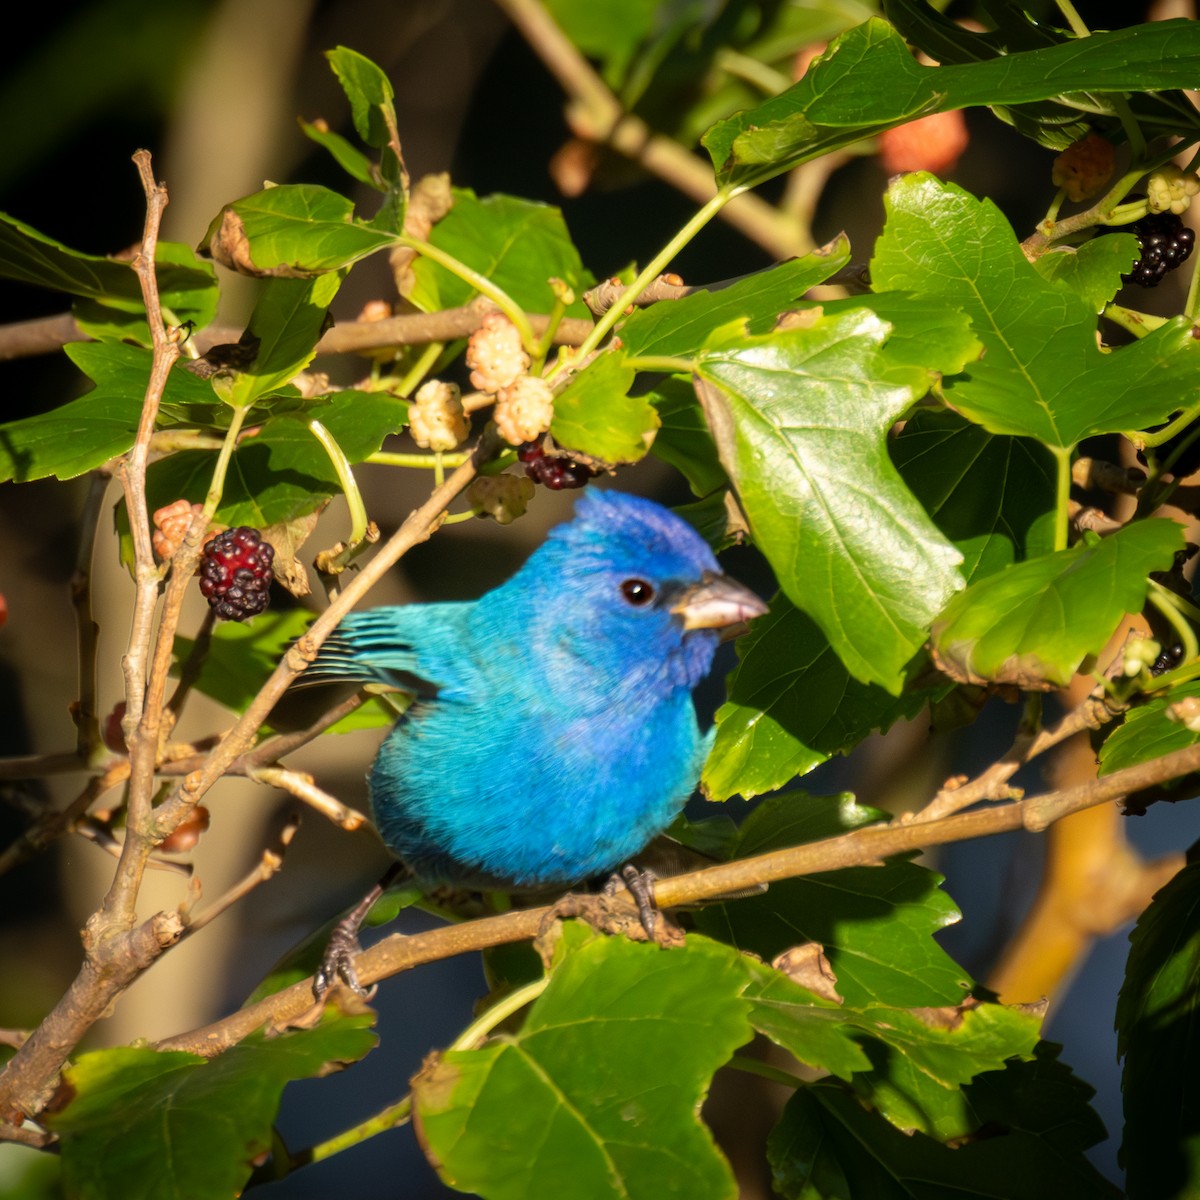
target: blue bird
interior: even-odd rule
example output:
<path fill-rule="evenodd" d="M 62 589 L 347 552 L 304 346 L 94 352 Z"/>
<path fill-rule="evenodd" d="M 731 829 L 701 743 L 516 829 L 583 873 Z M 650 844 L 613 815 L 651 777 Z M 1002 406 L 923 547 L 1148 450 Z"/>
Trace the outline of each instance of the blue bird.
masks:
<path fill-rule="evenodd" d="M 325 642 L 301 682 L 343 681 L 392 687 L 412 695 L 412 702 L 383 742 L 368 775 L 373 820 L 385 844 L 422 886 L 448 884 L 476 889 L 538 890 L 575 885 L 625 864 L 677 816 L 696 785 L 711 739 L 699 727 L 691 692 L 710 669 L 722 630 L 763 614 L 767 607 L 751 591 L 722 574 L 711 549 L 685 521 L 656 503 L 626 494 L 591 491 L 580 500 L 573 520 L 555 528 L 514 577 L 475 601 L 379 608 L 347 616 Z M 355 985 L 350 961 L 360 916 L 335 938 L 317 985 L 322 992 L 337 972 Z"/>

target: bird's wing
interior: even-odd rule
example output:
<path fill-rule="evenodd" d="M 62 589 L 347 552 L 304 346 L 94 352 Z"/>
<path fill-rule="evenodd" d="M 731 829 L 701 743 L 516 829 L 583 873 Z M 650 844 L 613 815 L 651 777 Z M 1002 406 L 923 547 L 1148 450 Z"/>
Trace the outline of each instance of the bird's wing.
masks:
<path fill-rule="evenodd" d="M 323 642 L 317 656 L 298 681 L 297 686 L 345 682 L 382 685 L 428 699 L 457 684 L 453 648 L 462 653 L 467 604 L 447 603 L 378 608 L 348 615 Z"/>

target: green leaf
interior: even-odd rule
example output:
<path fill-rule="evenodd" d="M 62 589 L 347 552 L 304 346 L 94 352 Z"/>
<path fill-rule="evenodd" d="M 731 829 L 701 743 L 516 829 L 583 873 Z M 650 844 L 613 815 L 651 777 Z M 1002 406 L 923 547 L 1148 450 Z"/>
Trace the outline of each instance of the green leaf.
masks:
<path fill-rule="evenodd" d="M 1130 1196 L 1188 1196 L 1200 1189 L 1200 1096 L 1197 1091 L 1200 1064 L 1200 863 L 1192 861 L 1156 894 L 1130 935 L 1131 947 L 1117 1007 L 1118 1052 L 1124 1057 L 1123 1087 L 1125 1126 L 1121 1155 Z"/>
<path fill-rule="evenodd" d="M 906 422 L 900 434 L 889 442 L 892 461 L 907 484 L 943 533 L 963 555 L 962 573 L 969 583 L 1014 562 L 1053 551 L 1056 504 L 1056 475 L 1053 455 L 1033 440 L 992 435 L 949 410 L 921 409 Z"/>
<path fill-rule="evenodd" d="M 647 397 L 627 395 L 636 374 L 620 352 L 600 355 L 575 376 L 564 390 L 555 397 L 551 434 L 561 446 L 611 464 L 636 462 L 644 456 L 653 439 L 659 423 L 657 412 Z"/>
<path fill-rule="evenodd" d="M 1121 725 L 1106 738 L 1099 751 L 1100 775 L 1106 775 L 1193 745 L 1200 739 L 1200 735 L 1190 730 L 1184 722 L 1168 719 L 1166 711 L 1182 700 L 1200 697 L 1200 680 L 1181 684 L 1154 696 L 1127 712 Z"/>
<path fill-rule="evenodd" d="M 343 273 L 332 272 L 312 280 L 268 279 L 263 282 L 244 336 L 258 343 L 253 365 L 238 372 L 234 378 L 230 402 L 237 407 L 245 407 L 294 378 L 315 356 L 316 346 L 326 326 L 329 308 L 341 285 Z"/>
<path fill-rule="evenodd" d="M 308 138 L 328 151 L 342 168 L 355 179 L 380 191 L 385 190 L 375 166 L 367 157 L 343 136 L 319 125 L 300 120 L 299 125 L 302 131 Z"/>
<path fill-rule="evenodd" d="M 1136 343 L 1108 352 L 1097 347 L 1093 299 L 1043 278 L 1026 259 L 1009 224 L 996 207 L 925 173 L 903 176 L 890 187 L 886 197 L 887 221 L 872 262 L 872 278 L 879 289 L 919 289 L 968 314 L 986 352 L 964 375 L 945 381 L 944 398 L 958 411 L 994 433 L 1031 437 L 1063 452 L 1089 436 L 1147 427 L 1165 420 L 1179 405 L 1179 397 L 1200 368 L 1200 346 L 1186 317 L 1175 318 Z"/>
<path fill-rule="evenodd" d="M 302 418 L 284 416 L 266 421 L 257 435 L 243 438 L 230 460 L 222 502 L 214 519 L 226 525 L 246 524 L 258 528 L 291 520 L 314 511 L 328 498 L 341 492 L 341 484 L 327 455 Z M 336 439 L 351 464 L 358 463 L 379 449 L 386 436 L 405 427 L 408 404 L 385 393 L 371 393 L 348 390 L 335 394 L 327 403 L 310 411 Z M 151 510 L 180 498 L 201 502 L 210 486 L 215 457 L 214 453 L 186 451 L 151 465 L 147 477 L 147 495 Z"/>
<path fill-rule="evenodd" d="M 303 634 L 312 623 L 313 615 L 303 609 L 266 612 L 246 622 L 220 621 L 214 629 L 209 647 L 194 685 L 196 690 L 240 714 L 266 681 L 292 642 Z M 396 712 L 376 696 L 340 721 L 329 731 L 338 733 L 389 726 L 396 721 Z M 173 673 L 177 673 L 195 645 L 191 639 L 177 637 L 175 643 Z"/>
<path fill-rule="evenodd" d="M 327 188 L 307 184 L 273 186 L 226 205 L 211 223 L 202 243 L 202 249 L 223 265 L 246 275 L 303 279 L 344 268 L 395 242 L 394 234 L 353 220 L 353 202 Z"/>
<path fill-rule="evenodd" d="M 425 1148 L 447 1184 L 494 1200 L 559 1195 L 577 1200 L 675 1196 L 732 1198 L 737 1193 L 732 1171 L 696 1114 L 712 1075 L 751 1034 L 741 996 L 747 977 L 739 957 L 695 934 L 683 949 L 666 953 L 656 946 L 582 934 L 569 926 L 563 930 L 567 951 L 557 961 L 547 986 L 516 1033 L 495 1037 L 478 1050 L 447 1052 L 414 1080 L 414 1106 Z M 648 1085 L 638 1074 L 653 1063 L 653 1082 Z"/>
<path fill-rule="evenodd" d="M 1128 272 L 1140 255 L 1140 248 L 1136 237 L 1128 233 L 1115 233 L 1095 238 L 1077 248 L 1063 247 L 1042 255 L 1034 261 L 1033 266 L 1043 277 L 1061 287 L 1068 293 L 1083 297 L 1095 313 L 1100 313 L 1124 285 L 1122 275 Z"/>
<path fill-rule="evenodd" d="M 480 199 L 467 189 L 454 189 L 454 207 L 433 228 L 428 240 L 501 288 L 527 312 L 549 312 L 554 304 L 554 293 L 547 280 L 559 277 L 580 296 L 594 282 L 572 242 L 558 208 L 499 194 Z M 465 305 L 476 294 L 471 285 L 429 259 L 418 255 L 413 264 L 414 286 L 406 298 L 425 312 Z M 567 309 L 568 315 L 584 317 L 591 315 L 580 300 Z"/>
<path fill-rule="evenodd" d="M 698 391 L 724 467 L 735 486 L 756 543 L 770 561 L 783 592 L 815 619 L 854 678 L 898 692 L 906 665 L 926 639 L 929 623 L 962 582 L 956 568 L 961 559 L 914 498 L 887 457 L 886 431 L 925 390 L 942 358 L 936 345 L 928 347 L 926 369 L 889 357 L 886 346 L 892 327 L 863 307 L 761 337 L 737 336 L 704 353 L 697 361 Z"/>
<path fill-rule="evenodd" d="M 899 699 L 877 685 L 863 684 L 852 678 L 816 624 L 780 594 L 772 600 L 770 614 L 755 621 L 749 633 L 736 641 L 739 664 L 728 680 L 728 701 L 716 712 L 716 737 L 704 768 L 701 785 L 708 797 L 721 800 L 738 793 L 747 798 L 779 788 L 838 753 L 846 753 L 875 729 L 885 730 L 897 720 L 917 714 L 928 696 L 920 691 L 905 692 Z M 812 702 L 814 696 L 822 697 L 819 705 Z"/>
<path fill-rule="evenodd" d="M 131 314 L 145 314 L 140 284 L 131 264 L 72 250 L 9 215 L 0 213 L 0 276 L 103 303 L 107 307 Z M 157 245 L 156 264 L 161 303 L 179 320 L 193 319 L 200 325 L 211 320 L 216 298 L 216 282 L 212 267 L 197 260 L 193 251 L 177 243 L 161 242 Z"/>
<path fill-rule="evenodd" d="M 837 989 L 849 1006 L 866 1007 L 875 1003 L 898 1007 L 958 1004 L 972 985 L 962 969 L 935 943 L 934 932 L 960 919 L 955 905 L 939 888 L 942 877 L 909 861 L 893 860 L 881 866 L 842 869 L 772 883 L 765 894 L 701 909 L 694 918 L 701 931 L 770 960 L 796 944 L 810 941 L 822 944 L 837 976 Z M 744 822 L 735 854 L 740 858 L 835 836 L 886 818 L 884 813 L 855 804 L 850 796 L 818 796 L 792 791 L 764 800 Z"/>
<path fill-rule="evenodd" d="M 936 67 L 921 67 L 891 24 L 873 17 L 835 40 L 798 83 L 757 107 L 715 124 L 703 138 L 721 186 L 750 187 L 821 155 L 927 113 L 981 105 L 1011 105 L 1093 90 L 1101 79 L 1106 92 L 1137 92 L 1190 87 L 1200 72 L 1200 27 L 1188 20 L 1165 21 L 1091 36 L 1040 49 L 1011 53 L 987 61 Z M 1180 114 L 1180 132 L 1193 128 L 1196 117 Z"/>
<path fill-rule="evenodd" d="M 850 260 L 850 245 L 844 234 L 808 255 L 788 261 L 716 289 L 695 292 L 678 300 L 665 300 L 634 312 L 618 330 L 623 348 L 631 356 L 684 356 L 696 353 L 711 333 L 735 320 L 744 320 L 750 333 L 768 333 L 779 314 L 800 301 L 806 291 L 828 279 Z"/>
<path fill-rule="evenodd" d="M 690 380 L 679 377 L 669 377 L 658 382 L 647 397 L 657 410 L 660 426 L 651 447 L 651 453 L 680 472 L 687 480 L 694 494 L 699 497 L 709 496 L 727 485 L 728 479 L 721 465 L 700 404 Z"/>
<path fill-rule="evenodd" d="M 776 1190 L 788 1200 L 947 1200 L 950 1196 L 983 1200 L 1043 1200 L 1054 1195 L 1086 1200 L 1118 1200 L 1120 1194 L 1084 1157 L 1083 1150 L 1104 1137 L 1103 1127 L 1085 1102 L 1092 1092 L 1054 1059 L 1054 1049 L 1042 1044 L 1037 1061 L 1012 1063 L 1004 1070 L 981 1075 L 963 1091 L 978 1128 L 988 1128 L 989 1134 L 951 1148 L 921 1133 L 905 1134 L 866 1108 L 841 1085 L 829 1079 L 801 1090 L 788 1102 L 781 1121 L 769 1138 L 768 1149 Z"/>
<path fill-rule="evenodd" d="M 370 146 L 378 148 L 387 144 L 389 137 L 389 117 L 391 126 L 395 129 L 394 92 L 389 79 L 377 65 L 364 56 L 344 46 L 339 46 L 325 54 L 350 102 L 354 124 L 359 137 Z"/>
<path fill-rule="evenodd" d="M 68 1104 L 46 1120 L 58 1134 L 67 1193 L 82 1200 L 105 1200 L 112 1196 L 202 1200 L 239 1194 L 257 1159 L 272 1148 L 271 1127 L 284 1085 L 289 1081 L 319 1075 L 333 1063 L 356 1062 L 374 1046 L 373 1015 L 327 1015 L 321 1025 L 309 1030 L 288 1032 L 269 1039 L 257 1033 L 211 1061 L 189 1053 L 126 1047 L 85 1053 L 63 1075 L 72 1095 Z"/>
<path fill-rule="evenodd" d="M 1035 20 L 1026 7 L 1005 1 L 984 3 L 981 18 L 994 28 L 979 32 L 965 28 L 932 9 L 925 0 L 883 0 L 883 11 L 910 43 L 943 65 L 993 59 L 1019 51 L 1034 50 L 1074 42 L 1074 35 L 1043 20 Z M 1042 145 L 1059 151 L 1099 127 L 1116 140 L 1124 138 L 1118 102 L 1094 91 L 1058 96 L 1048 101 L 1011 105 L 992 103 L 993 113 Z M 1134 92 L 1125 97 L 1125 105 L 1148 140 L 1160 131 L 1173 133 L 1190 126 L 1194 111 L 1182 93 Z M 1093 86 L 1105 86 L 1107 76 L 1097 76 Z"/>
<path fill-rule="evenodd" d="M 134 442 L 150 373 L 151 353 L 141 348 L 114 343 L 101 344 L 75 343 L 65 346 L 64 351 L 97 385 L 83 396 L 49 412 L 0 425 L 0 479 L 21 482 L 52 476 L 66 481 L 129 451 Z M 163 425 L 172 425 L 190 417 L 189 424 L 209 425 L 218 406 L 210 385 L 179 366 L 168 375 L 161 409 Z"/>
<path fill-rule="evenodd" d="M 1182 544 L 1182 528 L 1172 521 L 1156 519 L 1129 525 L 1102 541 L 1091 534 L 1074 547 L 1008 567 L 977 582 L 952 600 L 933 628 L 932 641 L 941 668 L 961 683 L 1008 683 L 1032 690 L 1066 686 L 1088 657 L 1101 651 L 1125 613 L 1138 612 L 1144 603 L 1150 571 L 1165 570 Z"/>
<path fill-rule="evenodd" d="M 924 1132 L 943 1140 L 968 1136 L 979 1127 L 961 1092 L 961 1086 L 985 1072 L 1002 1069 L 1009 1059 L 1031 1057 L 1037 1044 L 1042 1016 L 992 1003 L 969 1001 L 963 1005 L 909 1010 L 877 1005 L 862 1007 L 840 1005 L 809 992 L 780 973 L 761 966 L 753 968 L 754 981 L 746 993 L 754 1026 L 810 1067 L 827 1070 L 849 1083 L 860 1096 L 899 1129 Z"/>

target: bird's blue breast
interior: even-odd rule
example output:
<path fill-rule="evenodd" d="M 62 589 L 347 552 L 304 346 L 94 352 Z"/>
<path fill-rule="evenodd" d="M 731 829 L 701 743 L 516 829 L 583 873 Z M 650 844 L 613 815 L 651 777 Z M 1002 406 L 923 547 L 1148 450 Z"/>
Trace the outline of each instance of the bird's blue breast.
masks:
<path fill-rule="evenodd" d="M 616 696 L 607 707 L 586 714 L 541 704 L 522 704 L 519 696 L 495 694 L 485 722 L 475 719 L 474 704 L 439 701 L 434 705 L 416 704 L 387 738 L 369 776 L 376 825 L 387 845 L 425 881 L 525 888 L 573 884 L 609 871 L 629 860 L 680 811 L 696 784 L 704 748 L 689 693 L 685 690 L 652 704 L 623 706 Z"/>

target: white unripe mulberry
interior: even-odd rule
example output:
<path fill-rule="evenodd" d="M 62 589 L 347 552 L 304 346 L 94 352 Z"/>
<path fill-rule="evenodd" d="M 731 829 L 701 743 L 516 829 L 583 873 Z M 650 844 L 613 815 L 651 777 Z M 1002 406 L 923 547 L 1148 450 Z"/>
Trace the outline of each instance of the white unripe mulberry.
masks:
<path fill-rule="evenodd" d="M 481 325 L 470 336 L 466 353 L 466 363 L 472 369 L 470 379 L 472 386 L 481 392 L 494 394 L 511 385 L 528 370 L 530 359 L 523 349 L 519 333 L 512 321 L 502 313 L 492 312 L 485 316 Z"/>
<path fill-rule="evenodd" d="M 549 430 L 554 414 L 553 393 L 548 383 L 539 377 L 525 375 L 519 378 L 516 382 L 500 391 L 496 400 L 493 417 L 501 437 L 511 445 L 517 446 L 534 440 Z"/>
<path fill-rule="evenodd" d="M 418 446 L 437 451 L 449 451 L 458 446 L 468 435 L 468 426 L 457 385 L 432 379 L 421 386 L 409 408 L 410 433 Z"/>
<path fill-rule="evenodd" d="M 467 498 L 476 514 L 482 516 L 492 516 L 498 524 L 507 525 L 525 513 L 529 502 L 535 493 L 534 483 L 527 477 L 508 474 L 494 476 L 482 476 L 475 479 L 468 489 Z"/>
<path fill-rule="evenodd" d="M 1147 181 L 1147 201 L 1150 211 L 1155 213 L 1169 211 L 1177 215 L 1181 214 L 1190 206 L 1191 198 L 1200 192 L 1200 178 L 1170 163 L 1150 174 Z"/>

